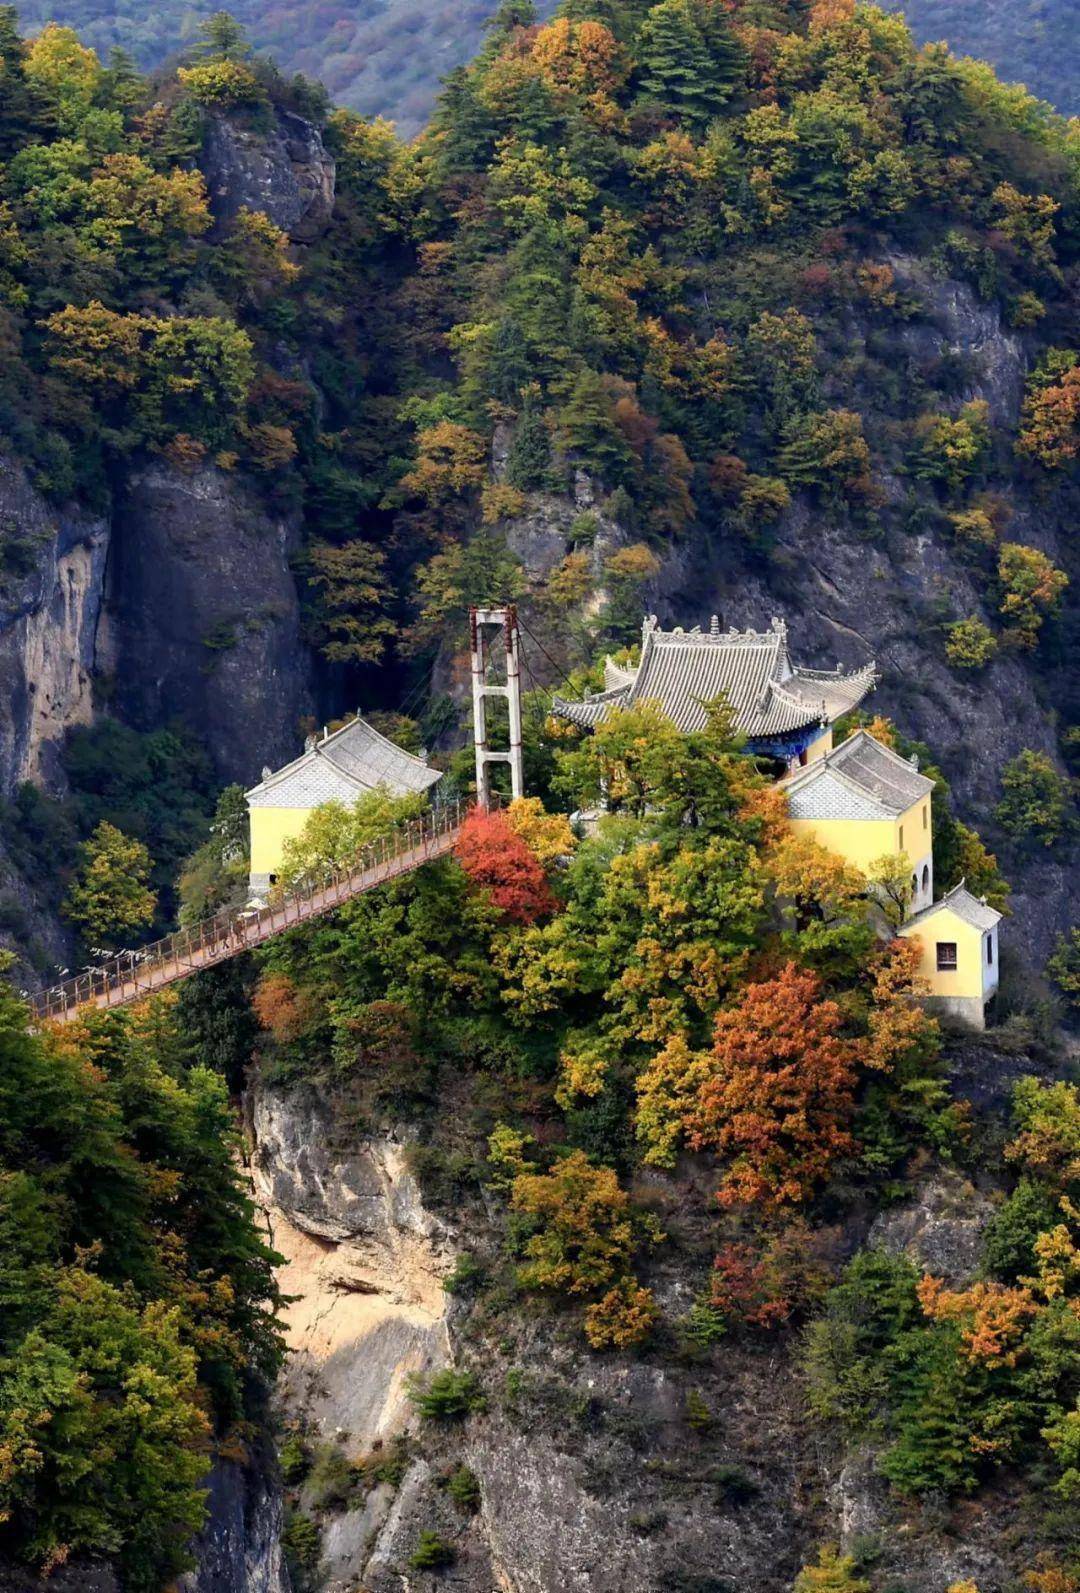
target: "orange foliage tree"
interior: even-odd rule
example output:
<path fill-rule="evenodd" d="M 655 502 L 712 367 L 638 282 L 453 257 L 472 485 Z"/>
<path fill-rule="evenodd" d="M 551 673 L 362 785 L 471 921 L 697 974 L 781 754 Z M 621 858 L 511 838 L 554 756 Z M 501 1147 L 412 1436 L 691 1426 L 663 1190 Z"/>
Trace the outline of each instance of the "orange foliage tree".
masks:
<path fill-rule="evenodd" d="M 838 1156 L 849 1154 L 856 1145 L 848 1129 L 853 1111 L 857 1067 L 866 1050 L 863 1042 L 841 1036 L 842 1012 L 835 1001 L 821 999 L 821 983 L 816 975 L 788 962 L 775 978 L 747 986 L 734 1005 L 721 1011 L 715 1020 L 714 1073 L 701 1087 L 687 1123 L 693 1148 L 713 1148 L 730 1159 L 717 1195 L 723 1205 L 757 1202 L 768 1207 L 806 1201 Z"/>
<path fill-rule="evenodd" d="M 472 882 L 485 890 L 504 917 L 515 923 L 528 925 L 553 912 L 558 905 L 535 855 L 500 813 L 488 813 L 478 807 L 471 811 L 461 827 L 455 850 L 458 861 Z"/>

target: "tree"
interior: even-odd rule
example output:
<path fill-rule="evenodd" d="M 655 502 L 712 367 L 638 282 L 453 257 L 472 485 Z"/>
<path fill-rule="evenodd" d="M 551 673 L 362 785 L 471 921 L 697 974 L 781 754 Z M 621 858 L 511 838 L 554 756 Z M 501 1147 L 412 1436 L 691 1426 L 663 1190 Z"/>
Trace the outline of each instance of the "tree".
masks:
<path fill-rule="evenodd" d="M 396 828 L 419 816 L 425 804 L 421 795 L 396 796 L 385 786 L 366 793 L 350 805 L 333 799 L 311 810 L 299 835 L 284 842 L 278 883 L 286 890 L 304 880 L 316 880 L 333 870 L 354 863 L 364 847 L 392 834 Z"/>
<path fill-rule="evenodd" d="M 1047 971 L 1072 1006 L 1080 1007 L 1080 928 L 1072 927 L 1068 934 L 1059 936 L 1053 953 L 1047 963 Z"/>
<path fill-rule="evenodd" d="M 210 60 L 225 61 L 239 61 L 247 58 L 253 53 L 243 26 L 227 11 L 219 11 L 199 23 L 196 50 L 197 55 Z"/>
<path fill-rule="evenodd" d="M 462 825 L 455 846 L 455 855 L 471 881 L 489 895 L 493 904 L 508 922 L 526 925 L 550 914 L 558 906 L 538 858 L 502 814 L 473 808 Z"/>
<path fill-rule="evenodd" d="M 583 1151 L 575 1150 L 556 1162 L 550 1173 L 521 1172 L 512 1184 L 511 1209 L 532 1220 L 537 1229 L 524 1245 L 525 1263 L 518 1271 L 525 1288 L 552 1290 L 578 1297 L 605 1293 L 627 1275 L 637 1236 L 628 1198 L 612 1168 L 593 1166 Z"/>
<path fill-rule="evenodd" d="M 695 16 L 695 10 L 687 0 L 664 0 L 649 10 L 639 32 L 636 47 L 638 77 L 643 95 L 665 112 L 693 124 L 703 124 L 723 106 L 734 86 L 738 54 L 733 42 L 718 23 L 716 30 L 717 57 L 715 63 Z M 731 46 L 728 55 L 726 80 L 721 74 L 720 48 L 730 40 Z"/>
<path fill-rule="evenodd" d="M 558 414 L 558 432 L 563 448 L 579 457 L 585 466 L 594 469 L 607 485 L 616 487 L 633 479 L 634 454 L 616 420 L 613 400 L 601 376 L 596 371 L 585 369 L 577 378 Z"/>
<path fill-rule="evenodd" d="M 126 836 L 112 824 L 102 821 L 81 848 L 81 867 L 65 901 L 64 912 L 90 939 L 105 945 L 153 923 L 158 899 L 147 884 L 151 864 L 148 850 L 142 843 Z"/>
<path fill-rule="evenodd" d="M 836 1160 L 855 1149 L 850 1129 L 858 1067 L 865 1049 L 860 1042 L 843 1037 L 843 1014 L 835 1001 L 823 999 L 818 977 L 789 962 L 774 979 L 747 986 L 730 1006 L 716 1014 L 712 1073 L 702 1086 L 687 1118 L 691 1147 L 716 1149 L 727 1161 L 718 1196 L 724 1205 L 746 1203 L 779 1206 L 806 1201 Z"/>
<path fill-rule="evenodd" d="M 1069 781 L 1057 769 L 1048 754 L 1026 749 L 1005 765 L 1001 775 L 1002 797 L 995 810 L 996 817 L 1003 827 L 1018 839 L 1035 841 L 1050 847 L 1075 828 L 1074 805 Z"/>
<path fill-rule="evenodd" d="M 981 469 L 989 454 L 992 440 L 989 423 L 989 405 L 982 399 L 965 404 L 956 418 L 940 415 L 921 416 L 915 426 L 915 452 L 911 472 L 918 478 L 943 482 L 955 490 Z"/>
<path fill-rule="evenodd" d="M 532 395 L 527 392 L 514 432 L 506 462 L 506 481 L 512 486 L 524 492 L 539 490 L 549 484 L 551 452 L 550 439 L 545 421 Z"/>
<path fill-rule="evenodd" d="M 1035 459 L 1047 469 L 1059 469 L 1069 466 L 1080 453 L 1080 360 L 1073 351 L 1050 349 L 1029 379 L 1023 412 L 1023 425 L 1017 444 L 1018 451 Z"/>
<path fill-rule="evenodd" d="M 780 474 L 790 483 L 820 487 L 828 496 L 860 502 L 867 498 L 872 488 L 870 477 L 870 452 L 863 433 L 862 419 L 857 413 L 844 410 L 830 410 L 825 413 L 796 416 L 785 429 L 786 440 L 779 459 Z"/>
<path fill-rule="evenodd" d="M 985 667 L 997 655 L 998 643 L 991 630 L 977 617 L 970 617 L 952 624 L 947 630 L 946 655 L 950 664 L 959 669 L 977 669 Z"/>
<path fill-rule="evenodd" d="M 837 1547 L 826 1545 L 820 1549 L 816 1566 L 807 1566 L 797 1575 L 794 1586 L 794 1593 L 870 1593 L 871 1585 L 866 1579 L 857 1575 L 857 1565 L 854 1557 L 842 1555 Z"/>
<path fill-rule="evenodd" d="M 1069 578 L 1040 550 L 1016 543 L 1003 543 L 999 551 L 998 574 L 1003 596 L 999 609 L 1019 647 L 1034 648 L 1045 618 L 1056 612 Z"/>
<path fill-rule="evenodd" d="M 339 547 L 326 542 L 312 544 L 307 556 L 309 582 L 319 595 L 321 614 L 321 651 L 330 662 L 381 663 L 387 646 L 396 634 L 396 625 L 387 611 L 394 597 L 386 575 L 385 554 L 373 545 L 356 538 Z"/>

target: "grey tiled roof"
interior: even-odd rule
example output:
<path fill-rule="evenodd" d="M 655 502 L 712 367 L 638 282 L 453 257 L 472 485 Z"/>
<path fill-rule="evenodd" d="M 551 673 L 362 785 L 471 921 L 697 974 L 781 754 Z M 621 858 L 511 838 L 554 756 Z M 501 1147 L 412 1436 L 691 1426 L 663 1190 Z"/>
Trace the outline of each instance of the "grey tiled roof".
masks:
<path fill-rule="evenodd" d="M 789 810 L 794 818 L 821 819 L 837 817 L 898 817 L 933 790 L 933 782 L 919 772 L 915 766 L 872 737 L 866 730 L 858 730 L 848 737 L 838 748 L 781 782 L 789 794 Z M 834 811 L 842 788 L 847 794 L 848 806 L 845 811 Z M 865 811 L 854 811 L 859 803 Z"/>
<path fill-rule="evenodd" d="M 853 820 L 880 819 L 889 817 L 880 803 L 842 776 L 825 768 L 816 779 L 809 781 L 800 789 L 790 791 L 788 805 L 789 817 L 794 820 L 817 820 L 848 819 Z"/>
<path fill-rule="evenodd" d="M 301 757 L 266 777 L 246 795 L 250 807 L 284 807 L 309 808 L 333 799 L 349 802 L 380 785 L 397 795 L 423 792 L 442 778 L 440 772 L 429 767 L 425 762 L 393 744 L 358 716 L 342 729 L 307 748 Z"/>
<path fill-rule="evenodd" d="M 702 729 L 708 720 L 704 704 L 723 694 L 732 708 L 737 728 L 752 737 L 774 736 L 831 721 L 860 702 L 876 681 L 873 663 L 851 673 L 816 671 L 792 666 L 788 656 L 786 626 L 776 618 L 767 632 L 720 631 L 715 619 L 710 632 L 676 630 L 664 633 L 652 618 L 643 627 L 641 662 L 635 672 L 605 663 L 605 691 L 578 702 L 556 697 L 552 706 L 557 714 L 588 729 L 602 721 L 613 705 L 629 706 L 636 702 L 656 701 L 681 732 Z"/>
<path fill-rule="evenodd" d="M 983 932 L 991 930 L 999 923 L 1003 915 L 983 900 L 972 895 L 962 880 L 937 902 L 915 914 L 905 925 L 906 929 L 927 919 L 946 908 L 950 909 L 958 916 L 973 927 Z"/>

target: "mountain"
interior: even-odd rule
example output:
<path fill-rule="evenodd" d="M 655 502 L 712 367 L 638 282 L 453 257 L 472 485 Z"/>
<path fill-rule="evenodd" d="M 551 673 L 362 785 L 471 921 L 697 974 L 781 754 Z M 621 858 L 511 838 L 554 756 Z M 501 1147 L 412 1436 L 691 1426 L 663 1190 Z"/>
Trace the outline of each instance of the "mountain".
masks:
<path fill-rule="evenodd" d="M 315 7 L 283 0 L 269 7 L 239 0 L 231 9 L 259 49 L 272 53 L 284 72 L 301 72 L 323 83 L 336 103 L 394 120 L 404 136 L 412 136 L 428 118 L 443 76 L 475 55 L 494 5 L 486 0 L 420 6 L 415 0 L 365 0 Z M 1080 90 L 1072 46 L 1075 20 L 1069 0 L 1025 0 L 1025 4 L 1007 5 L 1000 0 L 910 0 L 907 5 L 885 7 L 903 11 L 920 43 L 944 40 L 955 51 L 988 61 L 1006 81 L 1021 83 L 1068 115 L 1080 108 Z M 171 0 L 148 13 L 128 4 L 103 4 L 98 0 L 61 0 L 59 6 L 25 0 L 19 9 L 24 27 L 32 33 L 52 19 L 76 27 L 85 41 L 104 55 L 114 46 L 127 50 L 142 69 L 154 69 L 196 41 L 199 24 L 214 12 L 212 3 L 177 5 Z M 554 10 L 554 0 L 546 0 L 537 7 L 542 16 Z"/>
<path fill-rule="evenodd" d="M 1006 4 L 999 0 L 910 0 L 900 8 L 919 41 L 945 40 L 956 53 L 968 54 L 990 63 L 1005 81 L 1022 83 L 1067 116 L 1080 112 L 1080 75 L 1077 70 L 1074 45 L 1076 17 L 1069 0 L 1038 0 L 1022 5 Z"/>
<path fill-rule="evenodd" d="M 411 144 L 279 70 L 219 16 L 192 60 L 150 85 L 54 26 L 28 44 L 0 12 L 0 670 L 0 932 L 25 986 L 227 900 L 244 868 L 243 787 L 357 706 L 469 790 L 468 606 L 514 600 L 524 629 L 529 806 L 475 819 L 458 854 L 182 986 L 176 999 L 35 1036 L 10 992 L 1 1023 L 0 1586 L 161 1590 L 185 1574 L 196 1593 L 350 1585 L 491 1588 L 780 1593 L 1074 1588 L 1080 1100 L 1059 1030 L 1076 992 L 1080 367 L 1075 307 L 1080 247 L 1075 129 L 981 65 L 914 44 L 902 20 L 841 1 L 572 0 L 550 25 L 509 0 Z M 1004 903 L 1000 1005 L 987 1035 L 941 1034 L 923 1015 L 905 946 L 880 944 L 865 878 L 793 837 L 774 789 L 718 713 L 689 740 L 644 708 L 590 740 L 548 720 L 551 695 L 598 688 L 605 654 L 630 659 L 645 616 L 762 630 L 782 616 L 801 665 L 878 668 L 873 730 L 934 780 L 935 883 Z M 595 837 L 573 836 L 564 816 L 605 796 L 619 811 Z M 335 837 L 332 811 L 297 865 L 320 867 Z M 269 1311 L 289 1337 L 277 1415 L 266 1407 L 281 1348 Z"/>

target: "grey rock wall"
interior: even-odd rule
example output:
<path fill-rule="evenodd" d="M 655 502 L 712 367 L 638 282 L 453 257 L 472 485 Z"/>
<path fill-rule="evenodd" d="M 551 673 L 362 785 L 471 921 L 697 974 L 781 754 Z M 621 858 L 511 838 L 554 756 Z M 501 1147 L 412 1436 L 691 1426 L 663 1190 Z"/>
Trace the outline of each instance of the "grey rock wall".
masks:
<path fill-rule="evenodd" d="M 219 228 L 225 225 L 243 209 L 263 212 L 295 242 L 310 242 L 326 228 L 333 209 L 335 189 L 335 166 L 317 127 L 296 115 L 276 109 L 271 130 L 249 130 L 223 115 L 211 115 L 199 163 L 206 179 L 211 208 Z"/>
<path fill-rule="evenodd" d="M 297 754 L 301 744 L 299 720 L 311 707 L 308 657 L 301 638 L 297 588 L 288 560 L 299 542 L 296 522 L 268 512 L 251 487 L 214 467 L 183 473 L 155 461 L 131 472 L 116 505 L 105 624 L 98 662 L 111 678 L 114 708 L 135 727 L 149 730 L 177 717 L 205 740 L 223 781 L 253 782 L 265 763 L 275 767 Z"/>

